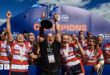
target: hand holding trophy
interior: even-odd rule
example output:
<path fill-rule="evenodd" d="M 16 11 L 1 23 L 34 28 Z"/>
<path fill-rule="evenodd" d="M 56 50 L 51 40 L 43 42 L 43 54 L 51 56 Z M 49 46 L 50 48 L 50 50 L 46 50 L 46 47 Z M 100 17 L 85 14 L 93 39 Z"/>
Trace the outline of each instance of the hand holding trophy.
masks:
<path fill-rule="evenodd" d="M 40 24 L 42 25 L 40 26 L 46 29 L 48 29 L 52 28 L 52 23 L 48 17 L 47 17 L 45 12 L 44 11 L 41 15 L 41 18 L 42 20 Z"/>
<path fill-rule="evenodd" d="M 53 17 L 54 21 L 59 21 L 60 19 L 60 15 L 57 13 L 55 13 Z"/>

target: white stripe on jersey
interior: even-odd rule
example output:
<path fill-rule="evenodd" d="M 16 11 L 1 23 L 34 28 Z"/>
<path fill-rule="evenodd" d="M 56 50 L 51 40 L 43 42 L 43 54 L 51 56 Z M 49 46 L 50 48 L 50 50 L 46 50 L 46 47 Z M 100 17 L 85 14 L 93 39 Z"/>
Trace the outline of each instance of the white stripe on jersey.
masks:
<path fill-rule="evenodd" d="M 28 58 L 24 56 L 23 57 L 19 55 L 13 55 L 13 59 L 18 60 L 22 60 L 20 59 L 24 60 L 28 60 Z"/>
<path fill-rule="evenodd" d="M 0 60 L 0 63 L 3 64 L 9 64 L 11 62 L 9 61 Z"/>
<path fill-rule="evenodd" d="M 80 60 L 76 60 L 76 61 L 69 62 L 65 65 L 70 67 L 76 65 L 80 63 Z"/>
<path fill-rule="evenodd" d="M 68 60 L 72 59 L 76 57 L 74 54 L 73 56 L 67 57 L 66 60 Z"/>
<path fill-rule="evenodd" d="M 0 56 L 8 56 L 8 54 L 4 52 L 2 52 L 1 51 Z"/>
<path fill-rule="evenodd" d="M 104 50 L 106 50 L 110 51 L 110 48 L 106 48 L 108 47 L 104 48 Z"/>
<path fill-rule="evenodd" d="M 1 44 L 1 48 L 6 48 L 7 46 L 6 42 L 2 42 Z"/>
<path fill-rule="evenodd" d="M 16 44 L 14 47 L 14 50 L 18 50 L 21 51 L 19 50 L 27 51 L 29 50 L 25 47 L 20 47 L 20 46 Z"/>

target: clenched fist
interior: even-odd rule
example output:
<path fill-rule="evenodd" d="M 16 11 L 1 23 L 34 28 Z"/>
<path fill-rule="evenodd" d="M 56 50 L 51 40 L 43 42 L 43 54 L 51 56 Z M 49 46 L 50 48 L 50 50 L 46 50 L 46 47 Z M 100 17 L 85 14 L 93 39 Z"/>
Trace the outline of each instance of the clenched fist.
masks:
<path fill-rule="evenodd" d="M 42 12 L 41 17 L 43 19 L 47 18 L 46 17 L 46 13 L 44 12 Z"/>
<path fill-rule="evenodd" d="M 9 10 L 6 14 L 7 19 L 8 18 L 12 18 L 10 17 L 12 16 L 10 11 Z"/>
<path fill-rule="evenodd" d="M 59 21 L 60 20 L 60 16 L 57 12 L 55 15 L 54 13 L 53 19 L 54 17 L 54 21 Z"/>

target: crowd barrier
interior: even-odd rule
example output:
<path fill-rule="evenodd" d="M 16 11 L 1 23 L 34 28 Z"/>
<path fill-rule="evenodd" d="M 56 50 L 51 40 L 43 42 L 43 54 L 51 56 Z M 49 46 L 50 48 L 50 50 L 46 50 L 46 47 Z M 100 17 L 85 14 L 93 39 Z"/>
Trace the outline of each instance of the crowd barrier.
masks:
<path fill-rule="evenodd" d="M 41 71 L 40 70 L 39 66 L 31 65 L 29 67 L 29 75 L 39 75 Z M 92 67 L 90 66 L 84 66 L 85 71 L 85 75 L 98 75 L 94 72 L 92 72 Z M 104 65 L 102 75 L 110 75 L 110 65 Z M 0 75 L 9 75 L 9 70 L 0 70 Z"/>

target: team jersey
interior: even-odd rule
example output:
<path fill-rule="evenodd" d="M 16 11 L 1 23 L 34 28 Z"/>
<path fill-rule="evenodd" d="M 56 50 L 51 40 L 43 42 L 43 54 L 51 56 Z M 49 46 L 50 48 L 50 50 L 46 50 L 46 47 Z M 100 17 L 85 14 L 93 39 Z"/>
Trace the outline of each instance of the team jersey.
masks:
<path fill-rule="evenodd" d="M 110 43 L 107 43 L 104 47 L 104 54 L 105 62 L 106 64 L 110 64 Z"/>
<path fill-rule="evenodd" d="M 102 50 L 98 49 L 98 52 L 96 53 L 94 53 L 94 50 L 91 50 L 87 48 L 85 49 L 84 50 L 85 55 L 84 53 L 83 57 L 83 64 L 86 65 L 94 65 L 98 63 L 99 61 L 104 59 L 102 52 Z"/>
<path fill-rule="evenodd" d="M 83 48 L 86 47 L 87 47 L 87 41 L 85 40 L 79 40 L 80 43 Z"/>
<path fill-rule="evenodd" d="M 30 48 L 32 48 L 33 45 L 28 41 L 25 41 L 25 44 Z"/>
<path fill-rule="evenodd" d="M 11 71 L 21 72 L 25 72 L 28 71 L 28 64 L 29 66 L 28 62 L 28 58 L 29 58 L 28 54 L 32 52 L 32 49 L 24 43 L 23 45 L 20 45 L 16 43 L 12 44 L 11 47 L 12 58 L 11 65 Z"/>
<path fill-rule="evenodd" d="M 70 67 L 78 64 L 82 62 L 76 57 L 75 52 L 75 51 L 72 46 L 68 45 L 66 47 L 62 47 L 60 51 L 62 59 L 61 59 L 63 64 L 66 66 L 69 66 Z"/>
<path fill-rule="evenodd" d="M 10 62 L 10 58 L 8 57 L 10 54 L 10 45 L 8 45 L 6 41 L 0 41 L 0 64 L 9 64 Z"/>

